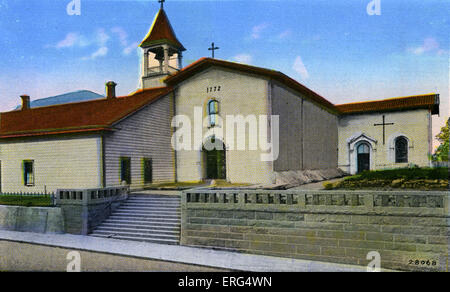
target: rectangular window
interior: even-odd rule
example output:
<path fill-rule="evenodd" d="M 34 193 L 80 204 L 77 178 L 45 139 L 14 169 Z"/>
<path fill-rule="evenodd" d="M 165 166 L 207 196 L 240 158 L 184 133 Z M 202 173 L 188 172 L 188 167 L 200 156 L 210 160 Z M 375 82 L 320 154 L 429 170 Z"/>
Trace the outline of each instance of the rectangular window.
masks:
<path fill-rule="evenodd" d="M 144 158 L 143 161 L 143 169 L 144 183 L 152 183 L 152 159 L 148 158 Z"/>
<path fill-rule="evenodd" d="M 27 186 L 34 186 L 35 182 L 34 177 L 34 161 L 28 160 L 24 161 L 23 162 L 23 167 L 24 185 Z"/>
<path fill-rule="evenodd" d="M 127 184 L 131 184 L 131 158 L 129 157 L 121 157 L 120 160 L 120 182 L 122 183 L 124 180 Z"/>

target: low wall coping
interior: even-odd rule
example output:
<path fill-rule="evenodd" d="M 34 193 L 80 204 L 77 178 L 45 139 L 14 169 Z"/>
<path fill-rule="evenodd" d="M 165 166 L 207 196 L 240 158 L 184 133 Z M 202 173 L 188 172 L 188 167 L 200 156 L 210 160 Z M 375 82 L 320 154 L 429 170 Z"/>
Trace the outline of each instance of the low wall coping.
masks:
<path fill-rule="evenodd" d="M 123 200 L 127 199 L 130 190 L 128 186 L 118 186 L 114 187 L 97 188 L 77 189 L 57 189 L 55 196 L 55 205 L 79 205 L 83 206 L 99 204 Z"/>
<path fill-rule="evenodd" d="M 330 212 L 340 214 L 372 214 L 376 215 L 397 214 L 424 216 L 450 216 L 449 208 L 450 192 L 444 191 L 421 192 L 417 191 L 401 191 L 397 192 L 385 191 L 312 191 L 297 190 L 293 191 L 287 190 L 208 190 L 192 189 L 182 192 L 181 207 L 186 208 L 199 209 L 203 208 L 212 209 L 235 210 L 273 211 L 296 212 Z"/>

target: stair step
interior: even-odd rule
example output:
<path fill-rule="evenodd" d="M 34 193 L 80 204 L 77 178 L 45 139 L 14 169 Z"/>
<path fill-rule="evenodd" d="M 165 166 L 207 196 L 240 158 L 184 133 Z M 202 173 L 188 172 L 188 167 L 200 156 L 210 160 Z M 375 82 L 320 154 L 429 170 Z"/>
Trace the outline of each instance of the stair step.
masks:
<path fill-rule="evenodd" d="M 132 237 L 116 235 L 117 236 L 109 237 L 108 235 L 96 234 L 92 234 L 90 235 L 96 237 L 109 238 L 120 239 L 124 240 L 137 241 L 154 243 L 165 244 L 177 245 L 179 244 L 179 240 L 160 239 L 146 238 Z"/>
<path fill-rule="evenodd" d="M 126 208 L 122 207 L 120 207 L 115 210 L 122 211 L 124 211 L 128 212 L 133 211 L 137 211 L 147 213 L 161 214 L 170 213 L 180 213 L 181 211 L 181 210 L 176 208 L 170 209 L 164 209 L 160 210 L 153 208 L 143 208 L 131 207 Z"/>
<path fill-rule="evenodd" d="M 134 208 L 153 209 L 160 209 L 175 210 L 180 209 L 180 206 L 178 205 L 171 205 L 153 204 L 124 204 L 120 205 L 120 208 Z"/>
<path fill-rule="evenodd" d="M 118 236 L 136 237 L 141 238 L 163 239 L 179 240 L 179 236 L 175 235 L 171 235 L 151 234 L 139 232 L 131 232 L 111 231 L 102 231 L 96 230 L 91 234 L 98 234 Z"/>
<path fill-rule="evenodd" d="M 172 207 L 176 206 L 180 206 L 182 204 L 179 202 L 163 202 L 145 201 L 130 201 L 123 204 L 128 205 L 137 205 L 141 206 L 150 205 L 167 206 Z"/>
<path fill-rule="evenodd" d="M 154 222 L 165 222 L 170 223 L 175 222 L 179 222 L 181 221 L 179 216 L 171 216 L 163 217 L 159 215 L 158 216 L 144 215 L 139 214 L 135 215 L 131 214 L 112 214 L 111 216 L 106 219 L 108 219 L 129 220 L 137 221 Z"/>
<path fill-rule="evenodd" d="M 151 226 L 149 225 L 158 226 L 168 226 L 166 227 L 173 226 L 181 226 L 181 223 L 178 221 L 173 221 L 168 222 L 163 220 L 141 220 L 134 218 L 109 218 L 104 221 L 106 223 L 123 223 L 140 225 L 144 225 Z"/>
<path fill-rule="evenodd" d="M 90 235 L 99 237 L 158 243 L 165 244 L 179 244 L 181 225 L 181 213 L 180 211 L 181 201 L 180 197 L 172 197 L 155 195 L 145 196 L 138 196 L 129 196 L 127 200 L 120 205 L 111 215 L 98 226 L 94 230 Z"/>
<path fill-rule="evenodd" d="M 123 213 L 115 213 L 110 216 L 110 218 L 127 218 L 141 220 L 149 220 L 167 222 L 175 222 L 180 221 L 180 216 L 174 215 L 159 215 L 143 214 Z"/>
<path fill-rule="evenodd" d="M 157 198 L 149 198 L 145 199 L 139 198 L 129 198 L 128 201 L 135 201 L 152 202 L 150 201 L 157 202 L 181 202 L 181 199 L 175 199 Z"/>
<path fill-rule="evenodd" d="M 155 208 L 180 208 L 181 206 L 180 204 L 176 204 L 170 203 L 171 204 L 153 203 L 150 204 L 146 203 L 131 203 L 133 204 L 128 203 L 124 203 L 119 206 L 123 207 L 121 206 L 130 207 L 135 207 L 142 208 L 140 207 Z"/>
<path fill-rule="evenodd" d="M 140 209 L 144 210 L 147 209 L 154 210 L 159 209 L 164 210 L 175 211 L 179 211 L 181 210 L 181 206 L 177 206 L 157 205 L 120 205 L 119 208 L 132 209 Z"/>
<path fill-rule="evenodd" d="M 112 216 L 125 216 L 142 217 L 146 217 L 159 218 L 157 217 L 164 218 L 168 218 L 172 217 L 174 219 L 179 219 L 181 215 L 180 213 L 174 212 L 165 212 L 157 213 L 153 212 L 133 211 L 117 211 L 112 214 Z"/>
<path fill-rule="evenodd" d="M 128 201 L 132 202 L 136 201 L 149 202 L 181 202 L 181 199 L 174 199 L 156 198 L 150 198 L 146 199 L 138 198 L 129 198 Z"/>
<path fill-rule="evenodd" d="M 181 204 L 179 203 L 158 203 L 150 202 L 152 203 L 140 202 L 134 202 L 132 203 L 125 203 L 121 204 L 124 206 L 128 206 L 147 207 L 162 207 L 177 208 L 181 207 Z"/>
<path fill-rule="evenodd" d="M 99 230 L 102 231 L 114 231 L 135 232 L 149 233 L 162 234 L 178 235 L 177 236 L 181 233 L 179 229 L 168 229 L 156 228 L 149 226 L 150 227 L 144 226 L 145 227 L 140 226 L 126 225 L 125 226 L 121 225 L 101 225 L 96 228 L 95 231 Z"/>
<path fill-rule="evenodd" d="M 181 214 L 181 211 L 179 210 L 169 210 L 157 211 L 141 209 L 117 209 L 113 212 L 116 213 L 127 213 L 134 214 L 138 213 L 147 214 L 161 215 L 168 214 L 175 214 L 173 215 Z"/>
<path fill-rule="evenodd" d="M 117 212 L 126 212 L 130 213 L 139 212 L 147 212 L 150 214 L 179 214 L 181 213 L 179 209 L 154 209 L 142 208 L 138 208 L 132 207 L 134 208 L 119 208 L 114 211 Z"/>
<path fill-rule="evenodd" d="M 137 229 L 148 229 L 155 228 L 150 224 L 149 223 L 143 224 L 139 224 L 119 222 L 113 223 L 104 221 L 101 225 L 97 226 L 114 227 L 132 228 Z M 162 226 L 158 226 L 158 227 L 154 229 L 158 230 L 173 231 L 179 232 L 180 231 L 179 224 L 178 225 L 172 226 L 171 225 L 166 227 Z M 138 222 L 142 223 L 141 221 Z"/>
<path fill-rule="evenodd" d="M 178 203 L 182 201 L 179 199 L 155 199 L 151 198 L 153 199 L 128 199 L 129 202 L 137 202 L 135 201 L 144 202 L 163 202 L 174 203 Z"/>
<path fill-rule="evenodd" d="M 179 201 L 182 199 L 178 197 L 173 198 L 167 197 L 128 197 L 128 200 L 135 200 L 148 201 L 152 200 L 157 201 Z"/>
<path fill-rule="evenodd" d="M 149 208 L 137 208 L 139 207 L 124 208 L 120 207 L 115 210 L 119 210 L 123 212 L 152 212 L 157 214 L 159 213 L 163 214 L 164 213 L 179 213 L 182 211 L 178 208 L 168 209 L 159 210 L 155 208 L 147 209 Z"/>
<path fill-rule="evenodd" d="M 160 205 L 120 205 L 120 207 L 118 208 L 125 209 L 130 209 L 155 210 L 159 210 L 176 211 L 180 211 L 182 207 L 178 206 L 174 206 Z"/>
<path fill-rule="evenodd" d="M 108 218 L 106 222 L 108 223 L 119 222 L 124 222 L 124 221 L 128 222 L 132 224 L 137 224 L 142 223 L 141 225 L 147 224 L 149 225 L 170 226 L 179 226 L 182 224 L 177 220 L 169 220 L 171 221 L 165 220 L 156 220 L 153 218 L 146 218 L 126 217 L 115 217 L 113 218 Z"/>
<path fill-rule="evenodd" d="M 179 199 L 182 197 L 178 196 L 174 196 L 156 195 L 131 195 L 127 198 L 132 199 Z"/>

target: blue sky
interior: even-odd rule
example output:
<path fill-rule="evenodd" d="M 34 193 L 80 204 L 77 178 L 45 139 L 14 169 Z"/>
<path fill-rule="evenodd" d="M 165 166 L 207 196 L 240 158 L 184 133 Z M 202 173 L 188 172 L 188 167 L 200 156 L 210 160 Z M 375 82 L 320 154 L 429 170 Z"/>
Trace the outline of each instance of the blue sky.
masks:
<path fill-rule="evenodd" d="M 220 48 L 216 53 L 217 58 L 251 64 L 281 71 L 302 83 L 334 103 L 338 103 L 438 92 L 441 96 L 441 118 L 434 118 L 434 134 L 438 132 L 449 112 L 449 49 L 450 27 L 448 17 L 450 0 L 380 0 L 381 15 L 368 15 L 367 7 L 371 0 L 262 1 L 258 0 L 232 1 L 198 1 L 166 0 L 165 9 L 179 39 L 187 49 L 184 55 L 184 66 L 211 53 L 207 49 L 213 40 Z M 160 4 L 155 0 L 81 0 L 81 15 L 68 15 L 66 9 L 71 0 L 0 0 L 0 111 L 10 110 L 19 103 L 19 95 L 27 93 L 33 100 L 76 90 L 88 89 L 103 94 L 105 81 L 113 80 L 118 83 L 117 93 L 124 96 L 138 88 L 140 66 L 140 52 L 136 45 L 146 36 Z"/>

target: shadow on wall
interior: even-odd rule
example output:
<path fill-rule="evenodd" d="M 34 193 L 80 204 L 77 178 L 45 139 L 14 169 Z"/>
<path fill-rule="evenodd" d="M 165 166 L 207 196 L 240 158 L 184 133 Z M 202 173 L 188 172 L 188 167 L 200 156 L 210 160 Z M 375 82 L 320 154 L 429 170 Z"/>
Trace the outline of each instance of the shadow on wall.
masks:
<path fill-rule="evenodd" d="M 60 234 L 64 233 L 64 221 L 61 208 L 49 207 L 34 207 L 12 206 L 0 206 L 0 229 L 3 230 L 28 232 L 45 233 L 55 233 Z"/>

